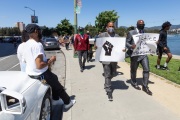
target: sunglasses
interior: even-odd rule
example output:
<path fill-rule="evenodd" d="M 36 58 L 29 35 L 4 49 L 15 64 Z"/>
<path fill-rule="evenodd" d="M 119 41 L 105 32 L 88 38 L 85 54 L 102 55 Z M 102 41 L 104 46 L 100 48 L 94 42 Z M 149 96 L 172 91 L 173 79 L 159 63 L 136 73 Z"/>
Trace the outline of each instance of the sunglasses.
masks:
<path fill-rule="evenodd" d="M 145 24 L 137 24 L 140 26 L 145 26 Z"/>

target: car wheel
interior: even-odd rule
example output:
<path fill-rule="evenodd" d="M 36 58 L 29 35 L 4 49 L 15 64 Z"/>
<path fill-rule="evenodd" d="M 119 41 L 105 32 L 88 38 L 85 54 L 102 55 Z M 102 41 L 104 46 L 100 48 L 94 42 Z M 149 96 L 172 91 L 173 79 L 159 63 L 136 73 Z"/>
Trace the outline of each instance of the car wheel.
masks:
<path fill-rule="evenodd" d="M 40 113 L 40 119 L 38 120 L 51 120 L 52 114 L 52 105 L 51 101 L 50 96 L 47 92 L 43 99 Z"/>

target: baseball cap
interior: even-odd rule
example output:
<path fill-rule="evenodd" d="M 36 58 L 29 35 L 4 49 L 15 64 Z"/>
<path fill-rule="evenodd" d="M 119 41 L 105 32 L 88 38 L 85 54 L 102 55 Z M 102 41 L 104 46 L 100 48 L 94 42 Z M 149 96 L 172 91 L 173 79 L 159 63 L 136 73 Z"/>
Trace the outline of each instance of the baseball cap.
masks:
<path fill-rule="evenodd" d="M 79 31 L 83 31 L 85 29 L 83 27 L 79 27 Z"/>
<path fill-rule="evenodd" d="M 35 24 L 29 24 L 27 25 L 25 31 L 26 29 L 27 33 L 32 33 L 36 30 L 41 30 L 39 26 Z"/>

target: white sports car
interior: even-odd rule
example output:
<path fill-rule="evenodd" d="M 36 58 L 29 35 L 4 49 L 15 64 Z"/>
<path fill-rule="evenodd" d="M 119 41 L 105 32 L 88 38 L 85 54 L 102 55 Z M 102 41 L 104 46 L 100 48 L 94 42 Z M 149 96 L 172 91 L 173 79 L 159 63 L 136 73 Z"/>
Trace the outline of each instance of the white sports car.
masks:
<path fill-rule="evenodd" d="M 26 73 L 18 71 L 1 71 L 0 74 L 0 120 L 51 120 L 52 104 L 51 102 L 52 100 L 51 96 L 52 96 L 51 88 L 47 85 L 42 84 L 39 80 L 33 79 L 29 77 Z"/>

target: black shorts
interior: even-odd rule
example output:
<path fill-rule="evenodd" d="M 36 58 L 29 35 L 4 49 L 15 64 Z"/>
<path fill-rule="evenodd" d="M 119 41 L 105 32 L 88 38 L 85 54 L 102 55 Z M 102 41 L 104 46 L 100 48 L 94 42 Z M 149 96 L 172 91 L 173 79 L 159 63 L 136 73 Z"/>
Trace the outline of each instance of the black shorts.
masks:
<path fill-rule="evenodd" d="M 167 53 L 171 53 L 171 52 L 168 46 L 167 47 L 166 46 L 167 50 L 164 50 L 164 48 L 159 46 L 158 44 L 157 48 L 160 55 L 162 55 L 164 53 L 169 54 Z"/>

